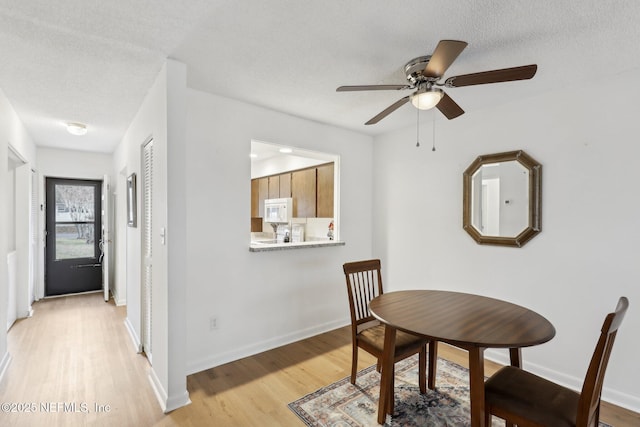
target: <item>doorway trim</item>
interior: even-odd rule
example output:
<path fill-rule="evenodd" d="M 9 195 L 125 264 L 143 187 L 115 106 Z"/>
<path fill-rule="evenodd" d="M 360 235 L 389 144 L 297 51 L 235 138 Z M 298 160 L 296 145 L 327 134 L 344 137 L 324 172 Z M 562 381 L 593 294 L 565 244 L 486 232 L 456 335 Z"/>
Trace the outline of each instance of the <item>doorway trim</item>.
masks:
<path fill-rule="evenodd" d="M 7 265 L 14 280 L 7 282 L 7 320 L 11 325 L 17 319 L 28 317 L 32 314 L 31 306 L 30 287 L 33 277 L 32 268 L 34 260 L 33 248 L 31 244 L 32 240 L 32 223 L 31 219 L 32 213 L 31 205 L 32 197 L 32 166 L 22 154 L 9 143 L 7 153 L 9 165 L 8 172 L 13 173 L 12 188 L 6 188 L 13 196 L 14 203 L 9 204 L 12 211 L 8 220 L 13 222 L 9 226 L 13 228 L 13 238 L 7 251 L 8 258 L 2 262 L 7 263 L 11 257 L 14 261 L 13 265 Z"/>

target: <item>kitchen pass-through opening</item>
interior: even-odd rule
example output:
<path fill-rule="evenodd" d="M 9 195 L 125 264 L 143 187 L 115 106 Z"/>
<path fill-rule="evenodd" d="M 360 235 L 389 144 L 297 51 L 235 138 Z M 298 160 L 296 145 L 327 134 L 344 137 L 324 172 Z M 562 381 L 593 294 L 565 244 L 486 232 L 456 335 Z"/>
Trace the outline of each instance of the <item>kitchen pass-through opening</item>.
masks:
<path fill-rule="evenodd" d="M 338 214 L 339 210 L 339 197 L 340 155 L 251 140 L 251 235 L 250 242 L 252 247 L 267 245 L 290 245 L 314 243 L 328 243 L 339 239 L 340 230 Z"/>

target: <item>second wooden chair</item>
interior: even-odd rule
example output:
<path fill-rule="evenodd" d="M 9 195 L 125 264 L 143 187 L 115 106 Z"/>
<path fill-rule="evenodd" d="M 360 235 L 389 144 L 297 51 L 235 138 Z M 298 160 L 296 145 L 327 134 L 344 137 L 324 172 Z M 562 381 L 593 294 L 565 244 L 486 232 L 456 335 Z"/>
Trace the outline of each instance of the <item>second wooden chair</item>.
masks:
<path fill-rule="evenodd" d="M 614 312 L 607 315 L 601 329 L 601 334 L 590 362 L 582 388 L 580 393 L 516 367 L 505 366 L 485 382 L 485 397 L 486 425 L 491 426 L 492 414 L 504 419 L 508 427 L 516 424 L 521 427 L 551 426 L 556 427 L 598 427 L 600 402 L 605 372 L 618 329 L 621 324 L 629 305 L 627 297 L 621 297 Z"/>

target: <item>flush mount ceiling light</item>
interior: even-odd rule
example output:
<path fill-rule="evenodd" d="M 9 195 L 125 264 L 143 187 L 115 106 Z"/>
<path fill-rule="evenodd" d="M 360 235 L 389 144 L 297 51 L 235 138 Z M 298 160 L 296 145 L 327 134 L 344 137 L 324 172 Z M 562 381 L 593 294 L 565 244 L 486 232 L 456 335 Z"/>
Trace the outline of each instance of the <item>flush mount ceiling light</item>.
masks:
<path fill-rule="evenodd" d="M 278 152 L 283 153 L 292 153 L 293 150 L 290 148 L 282 148 L 278 150 L 280 151 Z"/>
<path fill-rule="evenodd" d="M 421 88 L 411 95 L 411 103 L 417 108 L 421 110 L 427 110 L 432 108 L 436 106 L 440 101 L 445 93 L 440 89 L 426 86 Z"/>
<path fill-rule="evenodd" d="M 70 122 L 66 124 L 67 127 L 67 131 L 71 134 L 79 136 L 85 135 L 87 133 L 87 129 L 86 125 L 81 123 Z"/>

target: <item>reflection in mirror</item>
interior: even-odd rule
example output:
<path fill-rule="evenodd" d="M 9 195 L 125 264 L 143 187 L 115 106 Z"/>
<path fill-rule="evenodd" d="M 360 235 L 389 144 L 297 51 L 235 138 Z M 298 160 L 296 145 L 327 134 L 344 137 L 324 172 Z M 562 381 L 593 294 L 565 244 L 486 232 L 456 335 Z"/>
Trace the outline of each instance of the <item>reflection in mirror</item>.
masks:
<path fill-rule="evenodd" d="M 517 161 L 508 161 L 482 165 L 474 174 L 472 178 L 472 189 L 474 202 L 471 206 L 472 212 L 472 225 L 482 234 L 488 236 L 496 236 L 515 237 L 528 226 L 528 170 Z"/>
<path fill-rule="evenodd" d="M 521 150 L 478 157 L 464 173 L 464 194 L 463 227 L 478 243 L 513 246 L 521 246 L 540 231 L 540 181 L 541 165 Z"/>

